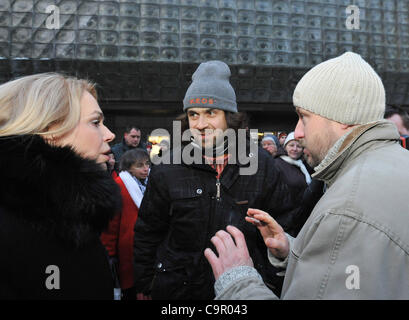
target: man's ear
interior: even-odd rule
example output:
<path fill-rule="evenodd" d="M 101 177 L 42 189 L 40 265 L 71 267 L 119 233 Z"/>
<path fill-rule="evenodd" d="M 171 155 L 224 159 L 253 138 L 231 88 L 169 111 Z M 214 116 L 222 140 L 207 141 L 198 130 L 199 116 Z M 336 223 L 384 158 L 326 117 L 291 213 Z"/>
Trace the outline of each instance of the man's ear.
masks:
<path fill-rule="evenodd" d="M 353 127 L 353 125 L 341 124 L 341 126 L 340 126 L 342 130 L 348 130 Z"/>
<path fill-rule="evenodd" d="M 347 131 L 359 125 L 353 125 L 341 124 L 341 128 L 346 131 Z"/>
<path fill-rule="evenodd" d="M 334 128 L 339 135 L 340 137 L 346 133 L 347 132 L 351 130 L 358 125 L 352 125 L 344 124 L 337 122 L 333 122 L 334 126 Z"/>

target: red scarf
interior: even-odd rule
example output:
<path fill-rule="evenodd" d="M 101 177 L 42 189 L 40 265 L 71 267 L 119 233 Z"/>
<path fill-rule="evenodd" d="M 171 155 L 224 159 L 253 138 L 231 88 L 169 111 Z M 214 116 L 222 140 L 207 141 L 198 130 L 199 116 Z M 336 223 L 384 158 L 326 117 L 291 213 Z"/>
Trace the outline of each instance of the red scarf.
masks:
<path fill-rule="evenodd" d="M 219 179 L 222 172 L 227 164 L 230 157 L 230 154 L 225 154 L 225 155 L 217 157 L 216 158 L 203 156 L 206 161 L 206 163 L 210 165 L 217 173 L 217 179 Z M 219 163 L 222 162 L 219 160 L 223 159 L 223 163 Z"/>

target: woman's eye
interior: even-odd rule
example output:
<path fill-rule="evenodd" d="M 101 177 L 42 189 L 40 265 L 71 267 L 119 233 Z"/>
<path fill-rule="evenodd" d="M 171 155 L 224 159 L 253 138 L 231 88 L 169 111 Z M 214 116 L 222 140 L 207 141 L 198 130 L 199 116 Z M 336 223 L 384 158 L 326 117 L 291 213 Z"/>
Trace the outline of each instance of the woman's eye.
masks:
<path fill-rule="evenodd" d="M 99 120 L 94 120 L 93 119 L 92 124 L 98 127 L 100 125 L 101 121 Z"/>

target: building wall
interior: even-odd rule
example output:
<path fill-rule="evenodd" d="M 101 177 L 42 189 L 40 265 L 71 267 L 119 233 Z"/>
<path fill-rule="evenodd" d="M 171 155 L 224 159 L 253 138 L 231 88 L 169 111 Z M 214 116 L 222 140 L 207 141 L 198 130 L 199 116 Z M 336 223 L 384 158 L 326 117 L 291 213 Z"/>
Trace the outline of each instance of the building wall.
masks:
<path fill-rule="evenodd" d="M 318 63 L 348 51 L 358 52 L 374 67 L 384 82 L 388 103 L 409 106 L 409 0 L 173 0 L 0 0 L 0 83 L 24 75 L 41 72 L 56 71 L 90 79 L 99 84 L 100 101 L 115 131 L 120 132 L 127 121 L 141 121 L 147 129 L 159 124 L 163 126 L 180 111 L 181 103 L 194 71 L 201 62 L 214 59 L 224 60 L 231 69 L 231 82 L 236 92 L 238 103 L 250 114 L 256 127 L 271 129 L 290 129 L 295 121 L 292 104 L 292 94 L 296 84 L 305 72 Z M 346 9 L 352 2 L 356 7 L 347 14 Z"/>

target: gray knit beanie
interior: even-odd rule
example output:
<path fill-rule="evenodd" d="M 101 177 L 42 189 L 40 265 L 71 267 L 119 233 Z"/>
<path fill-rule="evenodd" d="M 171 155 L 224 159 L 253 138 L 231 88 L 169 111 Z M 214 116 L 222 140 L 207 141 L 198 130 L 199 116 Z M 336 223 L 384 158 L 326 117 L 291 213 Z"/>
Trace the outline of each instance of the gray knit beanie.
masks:
<path fill-rule="evenodd" d="M 268 140 L 273 141 L 277 148 L 280 144 L 278 138 L 274 135 L 269 134 L 264 136 L 261 142 Z"/>
<path fill-rule="evenodd" d="M 189 108 L 210 108 L 219 109 L 235 113 L 237 110 L 236 96 L 234 90 L 229 82 L 230 70 L 226 63 L 219 61 L 209 61 L 200 64 L 196 71 L 192 74 L 192 82 L 187 91 L 183 103 L 183 111 Z"/>
<path fill-rule="evenodd" d="M 293 94 L 293 103 L 295 107 L 299 107 L 326 118 L 344 124 L 352 125 L 369 123 L 382 119 L 385 109 L 385 90 L 380 78 L 370 65 L 359 55 L 352 52 L 346 52 L 340 56 L 323 62 L 314 67 L 306 73 L 298 83 Z"/>

